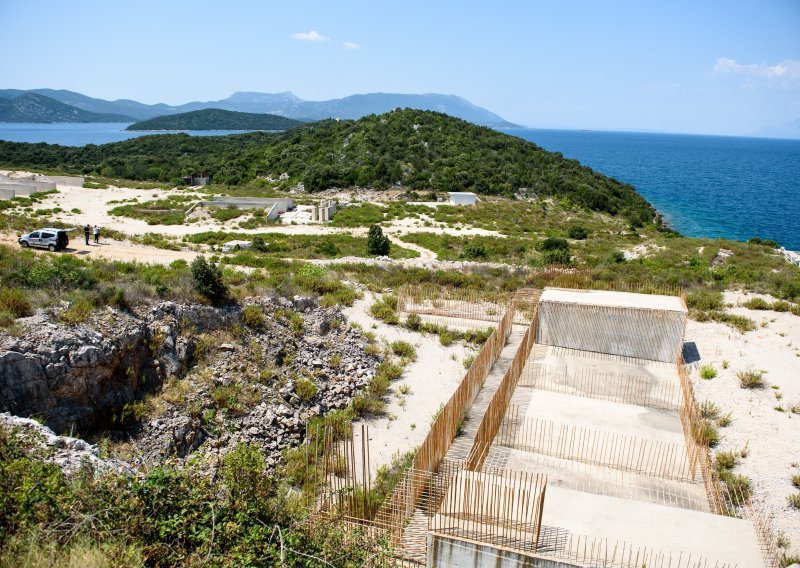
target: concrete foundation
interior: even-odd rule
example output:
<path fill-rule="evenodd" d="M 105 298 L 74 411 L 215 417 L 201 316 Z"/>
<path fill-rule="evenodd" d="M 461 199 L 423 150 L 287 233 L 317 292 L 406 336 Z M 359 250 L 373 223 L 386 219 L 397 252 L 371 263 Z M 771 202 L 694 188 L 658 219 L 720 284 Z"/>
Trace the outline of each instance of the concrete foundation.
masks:
<path fill-rule="evenodd" d="M 655 551 L 671 552 L 674 559 L 678 556 L 709 559 L 711 566 L 715 562 L 741 566 L 755 567 L 764 565 L 759 544 L 750 522 L 742 519 L 629 500 L 591 494 L 558 487 L 548 487 L 542 523 L 546 526 L 563 528 L 572 533 L 617 543 L 622 537 L 626 542 Z"/>
<path fill-rule="evenodd" d="M 465 540 L 452 538 L 438 533 L 428 533 L 428 555 L 426 566 L 431 567 L 454 568 L 476 568 L 480 567 L 493 568 L 572 568 L 574 564 L 529 556 L 516 551 Z"/>
<path fill-rule="evenodd" d="M 85 181 L 85 177 L 73 176 L 55 176 L 47 175 L 47 180 L 54 183 L 58 186 L 83 187 Z"/>
<path fill-rule="evenodd" d="M 4 181 L 0 181 L 0 188 L 14 190 L 16 197 L 29 196 L 34 193 L 50 191 L 56 189 L 56 184 L 52 182 L 34 181 L 23 181 L 19 182 L 6 180 Z"/>
<path fill-rule="evenodd" d="M 313 206 L 312 211 L 312 221 L 323 222 L 329 222 L 335 213 L 336 213 L 337 209 L 336 203 L 329 201 L 323 201 L 317 206 Z"/>
<path fill-rule="evenodd" d="M 684 302 L 677 297 L 635 294 L 620 292 L 546 289 L 541 296 L 536 343 L 602 353 L 620 355 L 657 361 L 674 362 L 681 351 L 687 312 Z"/>

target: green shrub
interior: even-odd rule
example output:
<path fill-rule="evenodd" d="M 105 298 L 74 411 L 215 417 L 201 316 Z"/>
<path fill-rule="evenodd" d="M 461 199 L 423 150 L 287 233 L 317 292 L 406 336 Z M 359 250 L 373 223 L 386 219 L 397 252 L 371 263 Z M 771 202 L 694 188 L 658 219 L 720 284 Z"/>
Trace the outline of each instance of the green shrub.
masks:
<path fill-rule="evenodd" d="M 721 292 L 705 288 L 695 288 L 688 293 L 686 298 L 687 306 L 690 308 L 701 311 L 707 311 L 720 310 L 723 306 L 723 296 Z"/>
<path fill-rule="evenodd" d="M 729 499 L 732 504 L 736 506 L 742 505 L 750 499 L 752 492 L 750 479 L 746 476 L 733 473 L 729 470 L 724 470 L 719 473 L 720 478 L 727 490 Z"/>
<path fill-rule="evenodd" d="M 74 325 L 82 323 L 86 321 L 92 312 L 94 308 L 92 301 L 85 297 L 81 296 L 76 298 L 70 303 L 69 307 L 58 314 L 58 319 L 64 323 Z"/>
<path fill-rule="evenodd" d="M 191 265 L 191 274 L 194 287 L 200 294 L 209 300 L 214 304 L 221 304 L 227 299 L 228 293 L 227 287 L 223 281 L 221 269 L 215 263 L 206 261 L 204 256 L 200 255 L 195 258 Z"/>
<path fill-rule="evenodd" d="M 738 461 L 738 457 L 735 453 L 730 451 L 716 453 L 715 459 L 715 468 L 719 471 L 732 470 L 737 465 Z"/>
<path fill-rule="evenodd" d="M 31 314 L 32 310 L 31 304 L 28 298 L 28 294 L 21 289 L 9 287 L 0 288 L 0 310 L 11 314 L 16 318 L 25 317 Z"/>
<path fill-rule="evenodd" d="M 405 323 L 405 327 L 413 331 L 419 331 L 422 325 L 422 321 L 420 316 L 416 313 L 412 313 L 407 316 Z"/>
<path fill-rule="evenodd" d="M 570 239 L 579 240 L 583 240 L 587 238 L 589 234 L 588 230 L 584 227 L 580 225 L 574 225 L 569 228 L 568 235 Z"/>
<path fill-rule="evenodd" d="M 736 374 L 742 388 L 752 389 L 761 387 L 764 385 L 763 378 L 763 372 L 754 370 L 738 371 Z"/>
<path fill-rule="evenodd" d="M 800 493 L 797 493 L 790 495 L 787 497 L 787 501 L 791 507 L 795 508 L 796 509 L 800 509 Z"/>
<path fill-rule="evenodd" d="M 700 368 L 700 378 L 708 380 L 715 378 L 717 375 L 717 370 L 712 366 L 714 365 L 702 365 Z"/>
<path fill-rule="evenodd" d="M 396 310 L 397 308 L 397 296 L 387 294 L 370 306 L 370 312 L 372 316 L 385 322 L 390 325 L 397 324 L 399 321 Z"/>
<path fill-rule="evenodd" d="M 376 225 L 372 225 L 369 229 L 367 239 L 367 246 L 366 251 L 368 256 L 388 256 L 390 251 L 391 243 L 388 237 L 385 236 L 380 226 Z"/>
<path fill-rule="evenodd" d="M 620 250 L 616 250 L 611 253 L 609 258 L 612 263 L 616 264 L 620 264 L 626 261 L 624 252 Z"/>
<path fill-rule="evenodd" d="M 391 343 L 390 346 L 394 354 L 400 357 L 411 360 L 416 360 L 417 354 L 415 347 L 411 343 L 404 341 L 398 340 Z"/>
<path fill-rule="evenodd" d="M 542 241 L 537 244 L 536 249 L 541 252 L 553 251 L 558 250 L 569 251 L 569 244 L 565 239 L 549 237 Z"/>
<path fill-rule="evenodd" d="M 237 385 L 218 386 L 212 394 L 212 399 L 219 410 L 225 409 L 234 412 L 238 412 L 241 408 L 240 400 L 241 388 Z"/>
<path fill-rule="evenodd" d="M 244 325 L 253 329 L 261 328 L 265 323 L 263 310 L 261 307 L 254 305 L 248 305 L 243 308 L 241 314 L 241 320 Z"/>
<path fill-rule="evenodd" d="M 715 447 L 719 442 L 719 433 L 711 420 L 706 419 L 702 419 L 695 425 L 694 434 L 696 441 L 700 444 L 708 444 L 709 447 Z"/>
<path fill-rule="evenodd" d="M 470 242 L 465 246 L 461 255 L 463 258 L 470 259 L 483 259 L 487 257 L 488 253 L 485 246 L 481 243 L 477 242 Z"/>
<path fill-rule="evenodd" d="M 756 297 L 749 300 L 743 303 L 743 307 L 754 310 L 767 310 L 771 309 L 771 304 L 765 300 L 761 298 Z"/>
<path fill-rule="evenodd" d="M 316 394 L 318 390 L 315 384 L 310 380 L 306 378 L 301 378 L 297 380 L 296 379 L 294 387 L 295 392 L 301 401 L 308 401 Z"/>
<path fill-rule="evenodd" d="M 555 264 L 566 265 L 571 264 L 572 258 L 568 250 L 558 249 L 543 251 L 541 258 L 542 264 Z"/>

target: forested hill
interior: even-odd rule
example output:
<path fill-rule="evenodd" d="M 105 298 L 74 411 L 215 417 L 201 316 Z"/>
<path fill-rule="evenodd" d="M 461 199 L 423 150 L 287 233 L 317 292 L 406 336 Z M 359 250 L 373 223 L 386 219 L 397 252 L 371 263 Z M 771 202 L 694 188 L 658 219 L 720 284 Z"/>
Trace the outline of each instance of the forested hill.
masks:
<path fill-rule="evenodd" d="M 527 141 L 439 113 L 406 109 L 365 117 L 356 121 L 322 121 L 304 125 L 280 134 L 257 132 L 232 136 L 192 137 L 185 134 L 168 134 L 148 136 L 100 146 L 64 147 L 55 145 L 0 142 L 0 165 L 13 168 L 47 169 L 128 179 L 169 181 L 194 172 L 209 172 L 216 183 L 236 184 L 271 175 L 276 178 L 284 172 L 289 174 L 288 183 L 304 182 L 307 191 L 316 191 L 330 187 L 372 187 L 378 189 L 399 186 L 417 190 L 468 191 L 512 197 L 523 189 L 529 193 L 564 198 L 589 209 L 624 215 L 633 221 L 644 222 L 653 218 L 655 211 L 633 188 Z"/>
<path fill-rule="evenodd" d="M 219 109 L 204 109 L 190 112 L 158 117 L 132 124 L 125 130 L 136 131 L 184 130 L 286 130 L 303 124 L 303 122 L 276 115 L 268 114 L 238 112 Z"/>

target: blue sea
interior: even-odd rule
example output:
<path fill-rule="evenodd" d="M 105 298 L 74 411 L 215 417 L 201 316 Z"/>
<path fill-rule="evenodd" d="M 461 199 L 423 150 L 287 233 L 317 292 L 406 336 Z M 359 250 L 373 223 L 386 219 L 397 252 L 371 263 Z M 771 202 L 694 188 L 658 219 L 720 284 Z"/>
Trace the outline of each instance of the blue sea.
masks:
<path fill-rule="evenodd" d="M 525 129 L 506 131 L 535 143 L 548 150 L 559 152 L 611 177 L 631 184 L 662 214 L 671 227 L 688 236 L 717 237 L 745 240 L 755 236 L 776 241 L 789 250 L 800 251 L 800 140 L 668 134 Z"/>
<path fill-rule="evenodd" d="M 800 250 L 800 141 L 757 138 L 615 132 L 525 129 L 504 131 L 534 142 L 548 150 L 559 152 L 605 174 L 632 185 L 663 214 L 668 223 L 683 234 L 700 237 L 722 237 L 743 240 L 756 236 L 774 240 L 791 250 Z M 127 124 L 0 124 L 0 139 L 27 142 L 45 142 L 67 145 L 100 144 L 153 133 L 124 131 Z M 231 135 L 239 131 L 189 131 L 193 135 Z"/>

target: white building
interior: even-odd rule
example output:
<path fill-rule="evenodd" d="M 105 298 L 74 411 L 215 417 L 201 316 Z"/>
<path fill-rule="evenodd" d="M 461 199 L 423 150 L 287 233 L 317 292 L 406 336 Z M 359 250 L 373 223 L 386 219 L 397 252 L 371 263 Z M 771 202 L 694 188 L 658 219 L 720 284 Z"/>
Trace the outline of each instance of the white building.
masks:
<path fill-rule="evenodd" d="M 479 201 L 475 193 L 469 192 L 448 192 L 449 199 L 449 203 L 453 205 L 474 205 Z"/>

